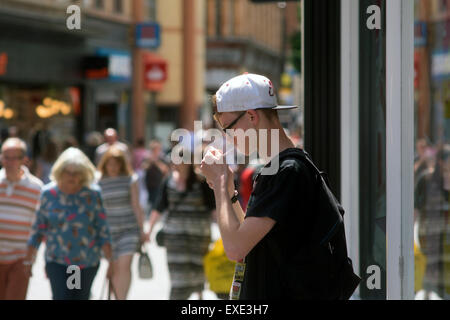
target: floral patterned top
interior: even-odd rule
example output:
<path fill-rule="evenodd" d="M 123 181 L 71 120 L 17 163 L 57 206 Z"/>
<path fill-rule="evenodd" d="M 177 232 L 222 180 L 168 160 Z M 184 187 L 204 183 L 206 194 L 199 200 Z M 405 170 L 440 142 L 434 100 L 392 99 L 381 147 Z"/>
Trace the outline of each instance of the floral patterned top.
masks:
<path fill-rule="evenodd" d="M 97 266 L 101 257 L 101 247 L 106 243 L 111 243 L 110 232 L 99 189 L 83 187 L 77 194 L 66 194 L 61 191 L 56 184 L 52 182 L 44 187 L 41 197 L 41 204 L 36 214 L 36 218 L 28 244 L 37 249 L 42 241 L 46 238 L 46 251 L 45 256 L 47 262 L 53 262 L 65 265 L 77 265 L 81 268 Z"/>

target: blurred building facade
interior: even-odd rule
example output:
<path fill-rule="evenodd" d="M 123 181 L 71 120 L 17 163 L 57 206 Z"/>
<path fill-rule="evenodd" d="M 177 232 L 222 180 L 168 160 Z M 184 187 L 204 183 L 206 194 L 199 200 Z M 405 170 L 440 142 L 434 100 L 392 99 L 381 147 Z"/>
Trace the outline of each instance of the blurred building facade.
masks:
<path fill-rule="evenodd" d="M 180 127 L 193 130 L 194 120 L 198 119 L 200 111 L 204 104 L 205 88 L 205 57 L 206 53 L 204 20 L 205 8 L 205 2 L 193 0 L 184 1 L 172 0 L 156 0 L 155 5 L 155 19 L 160 24 L 161 32 L 161 45 L 153 52 L 167 62 L 167 79 L 161 91 L 155 93 L 154 120 L 155 127 L 152 133 L 167 145 L 171 132 L 175 129 Z M 147 91 L 144 96 L 146 106 L 151 105 L 152 93 Z"/>
<path fill-rule="evenodd" d="M 206 20 L 207 42 L 206 69 L 206 87 L 208 94 L 214 94 L 223 82 L 237 75 L 247 72 L 262 74 L 271 79 L 277 91 L 277 95 L 281 103 L 280 89 L 282 84 L 281 76 L 285 71 L 286 64 L 289 53 L 289 36 L 301 25 L 298 19 L 299 3 L 255 3 L 248 0 L 206 0 Z M 292 97 L 298 97 L 302 96 L 297 85 Z M 210 113 L 206 112 L 203 117 L 206 121 L 211 118 Z M 293 78 L 288 81 L 293 81 L 294 74 L 285 75 Z M 282 111 L 282 120 L 286 118 Z M 289 115 L 286 119 L 293 119 Z"/>
<path fill-rule="evenodd" d="M 206 18 L 207 40 L 207 62 L 206 79 L 207 89 L 214 92 L 228 79 L 244 72 L 250 72 L 263 74 L 273 80 L 275 87 L 279 84 L 283 61 L 283 38 L 282 34 L 283 28 L 283 10 L 278 8 L 276 3 L 256 4 L 246 0 L 207 0 L 207 14 Z"/>
<path fill-rule="evenodd" d="M 256 4 L 248 0 L 135 0 L 131 1 L 123 0 L 3 0 L 0 6 L 0 111 L 0 124 L 3 129 L 17 125 L 20 136 L 31 142 L 38 132 L 50 131 L 59 142 L 74 136 L 83 145 L 88 132 L 101 131 L 108 127 L 117 128 L 121 139 L 130 142 L 143 138 L 157 137 L 166 142 L 173 129 L 183 127 L 193 131 L 193 121 L 200 118 L 212 125 L 208 94 L 214 93 L 224 81 L 245 71 L 263 74 L 272 79 L 276 88 L 280 88 L 289 48 L 286 32 L 294 30 L 299 23 L 295 18 L 298 4 L 290 3 L 281 9 L 276 3 Z M 153 91 L 143 85 L 147 58 L 164 59 L 167 64 L 167 79 L 160 89 Z M 154 21 L 159 24 L 161 44 L 156 48 L 136 48 L 136 25 Z M 69 30 L 66 23 L 71 14 L 66 9 L 73 3 L 81 8 L 81 30 Z"/>
<path fill-rule="evenodd" d="M 74 136 L 82 145 L 86 133 L 93 130 L 101 130 L 110 126 L 118 128 L 122 139 L 127 139 L 126 129 L 130 111 L 131 65 L 129 30 L 132 19 L 130 1 L 60 1 L 4 0 L 0 6 L 0 54 L 4 57 L 5 65 L 0 76 L 0 93 L 1 105 L 4 110 L 10 110 L 1 119 L 2 128 L 17 126 L 21 137 L 31 142 L 37 131 L 50 131 L 53 137 L 60 142 Z M 69 16 L 67 9 L 72 3 L 81 7 L 81 30 L 69 30 L 66 23 Z"/>

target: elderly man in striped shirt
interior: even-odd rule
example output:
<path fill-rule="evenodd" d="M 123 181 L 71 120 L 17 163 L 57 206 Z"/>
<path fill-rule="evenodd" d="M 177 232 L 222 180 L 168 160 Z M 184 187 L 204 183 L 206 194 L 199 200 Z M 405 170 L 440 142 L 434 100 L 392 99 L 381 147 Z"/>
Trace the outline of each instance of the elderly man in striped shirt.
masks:
<path fill-rule="evenodd" d="M 27 148 L 25 142 L 17 138 L 9 138 L 3 144 L 1 150 L 2 154 L 1 159 L 3 167 L 0 171 L 0 300 L 24 300 L 26 296 L 31 269 L 31 264 L 24 260 L 27 248 L 27 241 L 30 235 L 31 228 L 39 202 L 42 187 L 42 183 L 39 179 L 32 175 L 24 164 L 26 156 Z"/>

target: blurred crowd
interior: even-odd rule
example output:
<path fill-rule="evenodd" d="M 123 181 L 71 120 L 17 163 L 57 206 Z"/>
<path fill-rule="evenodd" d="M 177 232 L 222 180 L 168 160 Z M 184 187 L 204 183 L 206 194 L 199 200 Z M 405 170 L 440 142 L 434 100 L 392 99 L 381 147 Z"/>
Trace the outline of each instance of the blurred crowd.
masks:
<path fill-rule="evenodd" d="M 450 194 L 450 144 L 433 145 L 425 139 L 419 139 L 416 143 L 416 155 L 414 163 L 414 243 L 415 265 L 415 289 L 417 299 L 450 299 L 450 218 L 449 214 Z"/>
<path fill-rule="evenodd" d="M 213 191 L 209 187 L 196 164 L 175 164 L 171 162 L 171 150 L 165 150 L 161 141 L 154 139 L 146 146 L 144 140 L 140 139 L 132 146 L 119 140 L 115 128 L 108 128 L 103 133 L 95 132 L 88 133 L 84 148 L 73 138 L 58 143 L 46 129 L 37 131 L 26 141 L 20 139 L 15 127 L 2 131 L 0 183 L 0 299 L 25 299 L 34 261 L 41 243 L 45 241 L 45 270 L 51 286 L 53 299 L 89 299 L 91 286 L 98 270 L 101 258 L 109 261 L 108 275 L 110 291 L 116 299 L 127 299 L 131 281 L 131 264 L 134 256 L 152 236 L 155 224 L 162 218 L 164 233 L 163 240 L 157 239 L 158 245 L 166 247 L 168 267 L 171 285 L 170 299 L 188 299 L 192 293 L 197 293 L 200 297 L 206 283 L 203 260 L 211 245 L 211 225 L 215 218 L 215 203 Z M 252 191 L 254 177 L 263 164 L 259 162 L 251 163 L 246 159 L 247 164 L 233 165 L 236 187 L 239 192 L 239 199 L 244 211 Z M 82 282 L 79 291 L 67 287 L 67 268 L 74 265 L 80 268 Z M 180 150 L 193 160 L 193 148 L 187 144 Z M 145 233 L 144 222 L 149 224 L 150 230 Z M 226 292 L 217 292 L 219 297 L 225 298 Z"/>

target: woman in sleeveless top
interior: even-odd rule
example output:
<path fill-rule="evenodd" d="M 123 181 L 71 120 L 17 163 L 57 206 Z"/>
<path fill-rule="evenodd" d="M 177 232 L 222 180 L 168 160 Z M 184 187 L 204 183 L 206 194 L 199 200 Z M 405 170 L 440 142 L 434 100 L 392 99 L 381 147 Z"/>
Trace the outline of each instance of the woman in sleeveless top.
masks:
<path fill-rule="evenodd" d="M 111 232 L 113 255 L 114 275 L 112 279 L 112 283 L 117 295 L 116 299 L 126 299 L 131 282 L 131 266 L 133 255 L 146 239 L 143 230 L 143 225 L 144 215 L 139 203 L 139 189 L 137 175 L 133 173 L 131 166 L 124 153 L 119 149 L 112 145 L 100 160 L 98 168 L 101 173 L 101 178 L 99 182 Z"/>
<path fill-rule="evenodd" d="M 167 259 L 171 285 L 169 300 L 186 300 L 194 293 L 198 293 L 201 300 L 205 282 L 203 263 L 203 258 L 208 251 L 211 240 L 211 230 L 212 214 L 215 208 L 215 202 L 214 195 L 203 177 L 196 173 L 192 164 L 179 164 L 173 166 L 172 172 L 162 185 L 160 194 L 150 218 L 150 234 L 155 224 L 159 219 L 162 213 L 168 212 L 164 227 L 165 233 L 164 242 L 167 252 Z"/>

